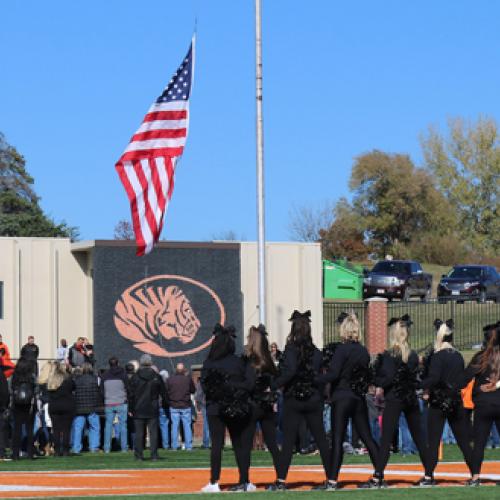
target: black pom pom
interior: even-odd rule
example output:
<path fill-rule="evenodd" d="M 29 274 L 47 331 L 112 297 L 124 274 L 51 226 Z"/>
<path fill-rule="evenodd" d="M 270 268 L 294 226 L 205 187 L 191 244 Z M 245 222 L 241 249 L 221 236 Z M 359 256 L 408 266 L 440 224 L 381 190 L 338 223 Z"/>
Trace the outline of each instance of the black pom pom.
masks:
<path fill-rule="evenodd" d="M 454 320 L 451 318 L 447 320 L 446 321 L 445 323 L 448 328 L 452 330 L 454 329 Z"/>
<path fill-rule="evenodd" d="M 389 327 L 398 322 L 399 322 L 399 318 L 393 317 L 389 320 L 389 321 L 387 325 Z"/>

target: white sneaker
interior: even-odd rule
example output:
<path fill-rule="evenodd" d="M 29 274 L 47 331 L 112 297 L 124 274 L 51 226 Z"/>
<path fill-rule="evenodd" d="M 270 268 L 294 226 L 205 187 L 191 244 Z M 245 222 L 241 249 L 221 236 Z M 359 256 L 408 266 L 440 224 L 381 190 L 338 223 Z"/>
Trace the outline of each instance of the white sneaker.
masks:
<path fill-rule="evenodd" d="M 253 483 L 249 482 L 246 486 L 246 491 L 249 492 L 256 491 L 257 488 L 256 487 Z"/>
<path fill-rule="evenodd" d="M 201 489 L 201 492 L 210 493 L 216 493 L 221 491 L 218 483 L 209 483 Z"/>

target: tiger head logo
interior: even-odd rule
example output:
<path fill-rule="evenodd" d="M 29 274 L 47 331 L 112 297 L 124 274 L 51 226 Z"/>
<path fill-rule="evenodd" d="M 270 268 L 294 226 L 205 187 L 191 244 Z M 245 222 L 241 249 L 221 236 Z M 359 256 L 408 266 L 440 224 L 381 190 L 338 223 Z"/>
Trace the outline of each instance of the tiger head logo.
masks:
<path fill-rule="evenodd" d="M 122 293 L 115 306 L 114 323 L 121 336 L 133 342 L 135 347 L 143 352 L 164 357 L 176 356 L 195 352 L 210 345 L 211 339 L 200 347 L 176 353 L 167 351 L 163 341 L 177 340 L 180 344 L 188 346 L 195 338 L 201 326 L 201 322 L 194 311 L 190 301 L 182 289 L 176 285 L 160 285 L 151 283 L 155 278 L 150 278 L 129 288 Z M 171 276 L 206 289 L 221 310 L 221 317 L 223 320 L 224 312 L 220 299 L 206 286 L 188 278 Z"/>

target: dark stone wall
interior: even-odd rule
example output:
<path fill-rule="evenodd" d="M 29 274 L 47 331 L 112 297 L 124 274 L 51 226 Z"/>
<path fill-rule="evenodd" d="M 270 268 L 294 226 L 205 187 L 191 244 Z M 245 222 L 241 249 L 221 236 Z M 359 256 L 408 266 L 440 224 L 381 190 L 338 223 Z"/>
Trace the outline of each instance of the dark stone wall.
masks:
<path fill-rule="evenodd" d="M 189 367 L 203 362 L 207 355 L 214 323 L 222 322 L 236 326 L 238 337 L 237 344 L 240 351 L 243 344 L 242 326 L 243 314 L 240 275 L 240 252 L 238 244 L 175 245 L 161 244 L 145 257 L 136 257 L 134 246 L 111 244 L 107 246 L 104 242 L 93 248 L 94 343 L 98 367 L 106 367 L 109 356 L 117 356 L 123 364 L 132 359 L 137 359 L 145 352 L 150 353 L 156 366 L 171 372 L 177 362 L 182 361 Z"/>

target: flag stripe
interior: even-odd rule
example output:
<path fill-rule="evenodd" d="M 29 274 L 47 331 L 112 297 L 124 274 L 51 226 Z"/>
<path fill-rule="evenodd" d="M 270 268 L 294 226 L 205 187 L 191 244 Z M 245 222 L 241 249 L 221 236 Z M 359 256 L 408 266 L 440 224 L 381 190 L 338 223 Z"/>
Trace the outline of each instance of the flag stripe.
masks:
<path fill-rule="evenodd" d="M 174 148 L 183 147 L 185 142 L 185 137 L 181 138 L 165 139 L 138 141 L 131 142 L 126 149 L 126 152 L 142 150 L 147 150 L 167 148 Z"/>
<path fill-rule="evenodd" d="M 159 120 L 179 120 L 186 119 L 187 115 L 187 110 L 178 110 L 176 111 L 156 111 L 148 113 L 144 118 L 143 122 L 147 122 Z"/>
<path fill-rule="evenodd" d="M 135 134 L 145 132 L 152 130 L 175 129 L 187 129 L 188 122 L 185 118 L 181 120 L 159 120 L 144 122 L 139 128 Z"/>
<path fill-rule="evenodd" d="M 187 129 L 174 129 L 152 130 L 146 132 L 136 133 L 132 138 L 132 140 L 137 142 L 151 140 L 156 139 L 160 139 L 167 138 L 165 139 L 174 138 L 185 138 L 187 134 Z"/>
<path fill-rule="evenodd" d="M 122 156 L 121 161 L 132 161 L 139 160 L 145 157 L 156 157 L 160 156 L 167 157 L 177 157 L 182 154 L 183 148 L 179 147 L 180 148 L 168 148 L 156 149 L 152 151 L 143 151 L 145 150 L 131 151 L 126 153 Z"/>

